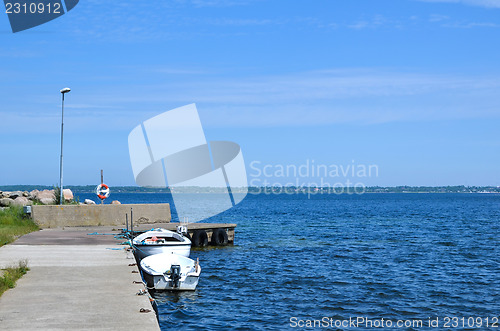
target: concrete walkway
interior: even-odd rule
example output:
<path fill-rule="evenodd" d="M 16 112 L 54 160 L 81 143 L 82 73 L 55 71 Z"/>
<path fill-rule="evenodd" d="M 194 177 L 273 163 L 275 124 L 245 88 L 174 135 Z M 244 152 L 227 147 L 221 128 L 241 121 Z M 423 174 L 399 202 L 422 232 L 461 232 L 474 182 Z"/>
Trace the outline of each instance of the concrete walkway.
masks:
<path fill-rule="evenodd" d="M 138 271 L 137 266 L 128 266 L 135 263 L 132 253 L 125 250 L 126 246 L 117 245 L 123 240 L 114 239 L 113 236 L 95 235 L 87 235 L 94 232 L 112 233 L 110 228 L 80 228 L 72 230 L 68 229 L 46 229 L 22 237 L 13 244 L 0 247 L 0 268 L 18 264 L 19 260 L 27 260 L 30 271 L 19 280 L 16 287 L 4 293 L 0 298 L 0 325 L 2 330 L 135 330 L 159 330 L 158 322 L 147 295 L 136 295 L 144 286 L 133 282 L 141 280 L 140 275 L 131 271 Z M 151 309 L 151 312 L 141 313 L 141 308 Z"/>

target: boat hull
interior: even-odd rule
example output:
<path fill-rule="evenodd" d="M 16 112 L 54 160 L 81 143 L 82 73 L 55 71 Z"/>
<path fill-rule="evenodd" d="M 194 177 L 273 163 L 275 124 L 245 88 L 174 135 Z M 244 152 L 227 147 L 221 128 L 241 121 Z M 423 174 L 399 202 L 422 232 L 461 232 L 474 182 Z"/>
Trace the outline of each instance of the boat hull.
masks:
<path fill-rule="evenodd" d="M 143 259 L 140 263 L 143 279 L 149 289 L 161 290 L 184 291 L 194 291 L 198 283 L 199 277 L 201 273 L 201 268 L 198 262 L 186 257 L 171 253 L 162 253 L 149 256 Z"/>
<path fill-rule="evenodd" d="M 151 275 L 143 270 L 143 276 L 148 288 L 153 288 L 156 290 L 184 291 L 194 291 L 198 284 L 199 276 L 187 276 L 184 280 L 180 282 L 178 287 L 174 287 L 172 283 L 169 278 L 163 275 Z"/>
<path fill-rule="evenodd" d="M 171 253 L 187 257 L 190 255 L 191 244 L 161 245 L 141 245 L 133 244 L 134 248 L 137 258 L 141 260 L 146 257 L 152 255 L 164 253 Z"/>

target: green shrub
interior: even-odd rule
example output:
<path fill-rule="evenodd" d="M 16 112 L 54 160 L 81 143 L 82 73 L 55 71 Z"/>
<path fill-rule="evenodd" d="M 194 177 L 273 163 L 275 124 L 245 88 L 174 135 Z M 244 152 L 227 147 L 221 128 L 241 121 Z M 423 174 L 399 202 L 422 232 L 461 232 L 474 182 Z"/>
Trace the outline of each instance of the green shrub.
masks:
<path fill-rule="evenodd" d="M 30 219 L 25 217 L 24 216 L 23 208 L 18 206 L 12 206 L 0 211 L 0 247 L 4 245 L 12 242 L 22 235 L 35 231 L 39 230 L 38 226 Z"/>
<path fill-rule="evenodd" d="M 60 197 L 61 193 L 61 189 L 60 186 L 56 185 L 55 187 L 54 185 L 55 204 L 55 205 L 59 205 L 61 200 Z M 64 201 L 63 202 L 64 204 Z"/>
<path fill-rule="evenodd" d="M 16 281 L 29 271 L 28 264 L 26 260 L 20 261 L 17 267 L 13 266 L 2 270 L 0 270 L 3 274 L 0 273 L 0 296 L 7 290 L 10 288 L 14 288 L 16 284 Z"/>

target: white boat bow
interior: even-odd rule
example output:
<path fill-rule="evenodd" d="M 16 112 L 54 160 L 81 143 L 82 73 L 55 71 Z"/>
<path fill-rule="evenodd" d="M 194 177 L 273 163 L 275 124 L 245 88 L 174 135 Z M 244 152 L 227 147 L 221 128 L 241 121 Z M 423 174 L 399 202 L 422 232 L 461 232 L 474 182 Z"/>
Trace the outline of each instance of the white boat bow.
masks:
<path fill-rule="evenodd" d="M 136 237 L 132 240 L 132 244 L 140 260 L 148 256 L 163 253 L 173 253 L 187 257 L 190 255 L 191 244 L 191 240 L 185 236 L 179 233 L 161 228 L 158 228 L 147 231 Z"/>

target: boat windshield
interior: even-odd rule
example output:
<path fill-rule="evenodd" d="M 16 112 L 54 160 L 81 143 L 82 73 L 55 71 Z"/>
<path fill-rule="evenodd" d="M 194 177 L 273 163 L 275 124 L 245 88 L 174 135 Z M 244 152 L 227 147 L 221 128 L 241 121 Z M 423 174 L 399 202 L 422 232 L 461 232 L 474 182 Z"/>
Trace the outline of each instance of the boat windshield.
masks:
<path fill-rule="evenodd" d="M 172 237 L 157 237 L 155 238 L 147 238 L 142 241 L 142 242 L 150 244 L 154 243 L 159 244 L 165 243 L 168 242 L 180 242 L 180 240 L 176 238 Z"/>

